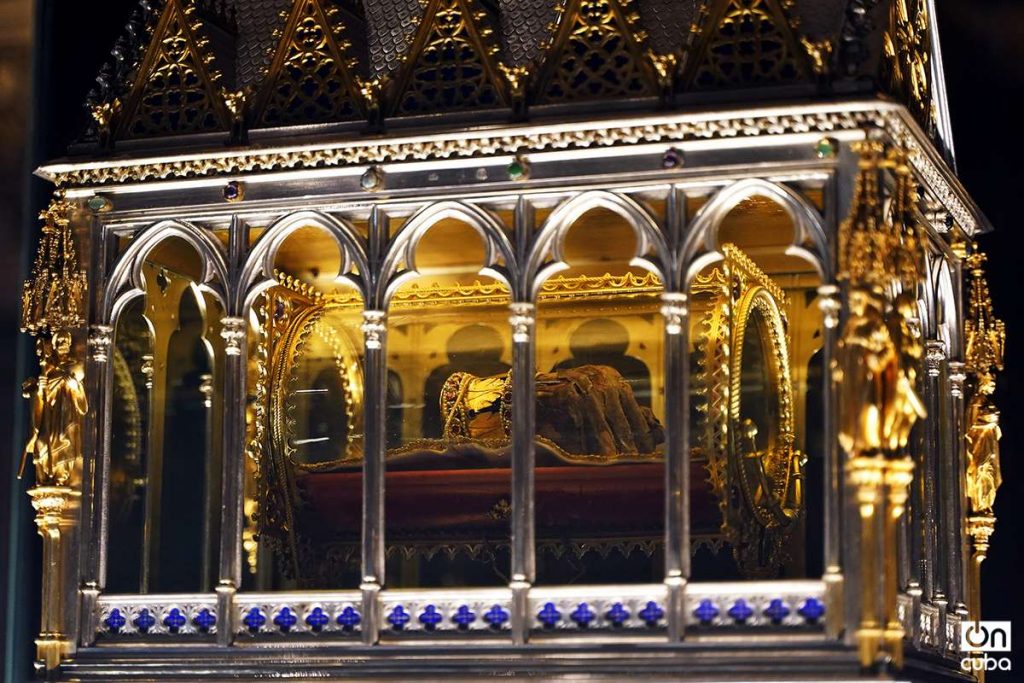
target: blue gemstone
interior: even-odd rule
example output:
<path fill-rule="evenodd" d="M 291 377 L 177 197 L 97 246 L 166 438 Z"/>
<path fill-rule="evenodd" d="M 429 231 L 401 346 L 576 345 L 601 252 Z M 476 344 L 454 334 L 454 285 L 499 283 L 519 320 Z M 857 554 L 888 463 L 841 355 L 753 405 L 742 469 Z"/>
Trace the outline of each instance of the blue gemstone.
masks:
<path fill-rule="evenodd" d="M 615 627 L 620 627 L 625 621 L 629 619 L 630 615 L 629 611 L 625 609 L 621 603 L 615 603 L 608 611 L 605 616 L 608 621 Z"/>
<path fill-rule="evenodd" d="M 493 605 L 489 611 L 484 614 L 483 618 L 492 628 L 497 629 L 501 628 L 502 625 L 509 620 L 509 613 L 498 605 Z"/>
<path fill-rule="evenodd" d="M 744 599 L 740 598 L 729 609 L 727 613 L 733 620 L 739 623 L 743 623 L 753 615 L 753 611 L 749 606 Z"/>
<path fill-rule="evenodd" d="M 461 605 L 452 616 L 452 621 L 457 624 L 459 628 L 464 630 L 468 628 L 471 623 L 475 621 L 477 615 L 466 605 Z"/>
<path fill-rule="evenodd" d="M 814 598 L 808 598 L 798 610 L 798 613 L 808 621 L 813 623 L 818 621 L 825 614 L 825 607 L 822 602 Z"/>
<path fill-rule="evenodd" d="M 312 609 L 305 619 L 305 622 L 313 632 L 319 632 L 328 624 L 330 620 L 328 616 L 321 607 L 317 606 Z"/>
<path fill-rule="evenodd" d="M 397 605 L 392 611 L 387 618 L 387 621 L 392 625 L 395 630 L 402 630 L 411 618 L 402 605 Z"/>
<path fill-rule="evenodd" d="M 351 606 L 346 606 L 338 615 L 336 619 L 337 623 L 342 626 L 345 631 L 350 631 L 361 622 L 361 617 L 358 611 Z"/>
<path fill-rule="evenodd" d="M 427 630 L 434 630 L 438 623 L 443 622 L 443 615 L 438 611 L 434 605 L 428 605 L 420 615 L 419 620 Z"/>
<path fill-rule="evenodd" d="M 172 608 L 166 615 L 163 621 L 163 623 L 171 633 L 177 633 L 188 621 L 178 608 Z"/>
<path fill-rule="evenodd" d="M 648 601 L 644 609 L 639 612 L 638 615 L 649 627 L 654 627 L 664 617 L 664 610 L 659 607 L 654 601 Z"/>
<path fill-rule="evenodd" d="M 777 624 L 782 622 L 784 618 L 790 614 L 790 608 L 780 599 L 772 599 L 770 602 L 768 607 L 764 609 L 764 614 L 770 618 L 773 623 Z"/>
<path fill-rule="evenodd" d="M 273 619 L 273 623 L 283 632 L 288 632 L 297 622 L 297 616 L 286 606 L 284 606 Z"/>
<path fill-rule="evenodd" d="M 720 611 L 711 600 L 706 599 L 701 601 L 693 613 L 700 623 L 705 625 L 709 624 L 719 615 Z"/>
<path fill-rule="evenodd" d="M 109 631 L 116 633 L 125 626 L 127 622 L 125 617 L 118 608 L 113 608 L 104 621 L 104 624 Z"/>
<path fill-rule="evenodd" d="M 193 624 L 202 632 L 208 632 L 216 623 L 216 616 L 208 609 L 204 607 L 193 619 Z"/>
<path fill-rule="evenodd" d="M 132 622 L 140 632 L 145 633 L 149 631 L 156 623 L 155 617 L 150 613 L 148 609 L 143 608 L 138 614 Z"/>
<path fill-rule="evenodd" d="M 258 632 L 266 622 L 266 617 L 258 607 L 251 608 L 243 619 L 243 623 L 247 626 L 250 631 L 254 632 Z"/>
<path fill-rule="evenodd" d="M 545 628 L 552 628 L 561 620 L 562 616 L 555 606 L 553 602 L 549 602 L 544 605 L 542 609 L 537 615 L 538 620 L 543 624 Z"/>
<path fill-rule="evenodd" d="M 586 603 L 580 603 L 576 609 L 570 614 L 570 618 L 581 628 L 586 628 L 590 622 L 594 620 L 597 616 Z"/>

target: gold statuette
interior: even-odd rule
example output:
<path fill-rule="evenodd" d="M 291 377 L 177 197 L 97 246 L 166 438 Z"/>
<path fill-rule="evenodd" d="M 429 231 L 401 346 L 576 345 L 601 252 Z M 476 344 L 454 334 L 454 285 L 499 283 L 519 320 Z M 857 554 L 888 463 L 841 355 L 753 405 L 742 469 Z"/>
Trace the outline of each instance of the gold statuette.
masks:
<path fill-rule="evenodd" d="M 846 285 L 847 311 L 832 370 L 839 406 L 839 442 L 849 458 L 848 471 L 860 508 L 860 624 L 856 633 L 862 666 L 869 667 L 880 661 L 890 661 L 897 669 L 902 666 L 903 631 L 897 615 L 897 531 L 913 476 L 913 462 L 906 449 L 914 424 L 927 415 L 917 389 L 917 368 L 923 356 L 915 298 L 921 273 L 919 228 L 913 209 L 916 194 L 905 152 L 897 148 L 885 149 L 881 143 L 869 140 L 853 147 L 861 155 L 852 211 L 840 228 L 840 278 Z M 891 172 L 895 188 L 888 208 L 882 201 L 883 173 Z"/>
<path fill-rule="evenodd" d="M 39 340 L 42 371 L 38 378 L 32 378 L 24 383 L 25 397 L 31 401 L 32 433 L 25 447 L 19 472 L 19 478 L 23 473 L 28 457 L 32 456 L 38 486 L 65 486 L 78 484 L 81 467 L 80 421 L 88 409 L 81 368 L 71 354 L 72 341 L 70 333 L 61 331 L 54 334 L 52 344 Z"/>
<path fill-rule="evenodd" d="M 971 379 L 972 392 L 966 410 L 966 446 L 967 452 L 966 495 L 970 505 L 970 515 L 967 520 L 967 531 L 971 538 L 972 552 L 970 565 L 968 607 L 970 619 L 981 620 L 980 589 L 981 565 L 987 556 L 990 540 L 995 528 L 994 504 L 1001 481 L 999 442 L 1001 435 L 998 410 L 993 401 L 997 373 L 1003 366 L 1005 339 L 1005 323 L 995 317 L 984 271 L 985 255 L 975 249 L 967 259 L 970 282 L 965 325 L 965 367 Z"/>

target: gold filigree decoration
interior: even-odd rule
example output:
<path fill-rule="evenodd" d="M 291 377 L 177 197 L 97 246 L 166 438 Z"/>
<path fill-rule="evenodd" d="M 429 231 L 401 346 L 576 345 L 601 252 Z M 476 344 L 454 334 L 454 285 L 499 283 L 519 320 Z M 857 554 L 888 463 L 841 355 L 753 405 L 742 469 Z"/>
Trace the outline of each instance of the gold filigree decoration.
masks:
<path fill-rule="evenodd" d="M 883 78 L 887 83 L 891 93 L 905 102 L 911 111 L 926 130 L 933 130 L 935 121 L 935 113 L 931 96 L 929 19 L 926 0 L 893 0 L 890 6 L 889 24 L 883 38 L 884 57 Z"/>
<path fill-rule="evenodd" d="M 1005 324 L 995 316 L 984 271 L 985 255 L 975 250 L 967 259 L 970 281 L 967 318 L 965 322 L 965 367 L 972 377 L 973 392 L 966 411 L 968 458 L 967 483 L 967 496 L 973 513 L 991 515 L 996 497 L 996 492 L 1002 481 L 999 457 L 999 441 L 1001 434 L 999 423 L 999 412 L 992 399 L 996 384 L 996 375 L 1003 367 L 1005 340 Z"/>
<path fill-rule="evenodd" d="M 309 471 L 319 471 L 336 467 L 340 464 L 361 460 L 363 452 L 363 376 L 358 351 L 353 344 L 323 319 L 327 310 L 317 307 L 307 317 L 300 313 L 296 322 L 306 327 L 290 345 L 276 350 L 273 363 L 287 365 L 290 369 L 286 386 L 279 386 L 273 399 L 278 406 L 274 410 L 275 420 L 283 416 L 283 423 L 272 425 L 274 447 L 282 449 L 290 464 L 298 470 Z M 306 463 L 297 459 L 294 441 L 297 425 L 295 418 L 296 408 L 294 400 L 300 387 L 299 361 L 313 336 L 321 340 L 330 350 L 330 358 L 341 386 L 344 398 L 341 413 L 347 427 L 344 454 L 341 458 L 326 462 Z"/>
<path fill-rule="evenodd" d="M 324 303 L 326 298 L 325 294 L 312 285 L 305 282 L 280 270 L 274 269 L 273 276 L 275 281 L 290 292 L 297 295 L 309 303 L 320 305 Z M 353 301 L 362 299 L 356 294 L 348 292 L 340 296 L 347 298 L 353 296 Z"/>
<path fill-rule="evenodd" d="M 354 57 L 349 56 L 350 43 L 343 36 L 344 27 L 337 18 L 337 7 L 325 8 L 321 0 L 301 0 L 294 3 L 284 26 L 276 51 L 253 103 L 253 121 L 259 126 L 267 126 L 357 119 L 364 114 L 363 97 L 355 71 L 357 63 Z"/>
<path fill-rule="evenodd" d="M 860 511 L 860 571 L 862 590 L 856 635 L 862 666 L 888 660 L 902 666 L 904 633 L 897 610 L 898 567 L 897 528 L 904 509 L 915 463 L 906 450 L 912 428 L 927 415 L 917 389 L 917 372 L 923 353 L 916 299 L 922 273 L 924 248 L 915 212 L 916 194 L 906 151 L 896 146 L 887 150 L 879 141 L 867 140 L 853 146 L 860 159 L 851 212 L 840 227 L 840 280 L 846 287 L 844 324 L 831 370 L 837 391 L 839 444 L 848 456 L 847 472 Z M 886 173 L 892 174 L 893 188 L 888 208 L 883 200 Z"/>
<path fill-rule="evenodd" d="M 1003 369 L 1005 345 L 1005 323 L 995 316 L 984 268 L 987 256 L 975 247 L 972 254 L 966 259 L 970 278 L 970 285 L 968 303 L 968 316 L 965 322 L 965 355 L 966 369 L 975 375 L 992 374 Z"/>
<path fill-rule="evenodd" d="M 282 387 L 284 380 L 281 367 L 272 363 L 273 350 L 288 337 L 292 316 L 291 294 L 282 295 L 272 289 L 265 295 L 263 304 L 259 309 L 261 331 L 256 351 L 256 395 L 254 400 L 252 436 L 247 447 L 247 455 L 255 463 L 256 489 L 256 528 L 258 541 L 282 558 L 282 569 L 287 575 L 296 576 L 298 571 L 298 550 L 294 535 L 295 523 L 292 503 L 297 497 L 283 454 L 271 444 L 273 437 L 272 428 L 276 421 L 283 421 L 283 415 L 274 413 L 275 402 L 270 399 L 272 387 Z"/>
<path fill-rule="evenodd" d="M 914 216 L 916 188 L 905 151 L 895 146 L 887 150 L 881 142 L 869 140 L 854 144 L 854 151 L 860 155 L 859 172 L 855 180 L 853 205 L 850 213 L 840 226 L 839 277 L 854 287 L 865 288 L 882 294 L 897 285 L 910 294 L 920 279 L 923 267 L 920 228 Z M 884 171 L 892 171 L 895 182 L 889 213 L 885 213 L 882 192 Z"/>
<path fill-rule="evenodd" d="M 537 79 L 533 99 L 538 104 L 618 97 L 658 96 L 661 92 L 659 78 L 646 45 L 646 34 L 638 25 L 639 17 L 634 8 L 632 0 L 570 0 L 559 11 L 558 28 L 545 50 L 540 73 Z"/>
<path fill-rule="evenodd" d="M 699 407 L 701 415 L 702 452 L 706 459 L 708 477 L 722 513 L 722 530 L 730 541 L 736 561 L 746 576 L 774 577 L 784 558 L 785 541 L 803 510 L 802 468 L 805 457 L 794 448 L 795 432 L 786 312 L 789 303 L 782 289 L 736 246 L 728 243 L 721 248 L 724 258 L 722 266 L 696 278 L 690 289 L 695 299 L 707 299 L 706 311 L 700 325 L 698 386 L 703 399 Z M 756 310 L 762 323 L 754 333 L 761 334 L 779 407 L 771 443 L 762 450 L 755 441 L 756 427 L 741 410 L 743 348 L 749 320 Z"/>
<path fill-rule="evenodd" d="M 227 131 L 231 129 L 231 116 L 225 104 L 219 74 L 213 67 L 213 55 L 207 49 L 209 40 L 201 36 L 202 24 L 195 16 L 195 6 L 180 0 L 167 0 L 120 115 L 117 138 L 132 138 L 170 134 Z"/>
<path fill-rule="evenodd" d="M 692 89 L 705 89 L 757 85 L 769 85 L 794 82 L 807 78 L 809 74 L 806 49 L 796 37 L 795 21 L 790 20 L 792 0 L 716 0 L 704 13 L 696 29 L 701 34 L 690 58 L 689 73 L 684 76 L 684 82 Z"/>
<path fill-rule="evenodd" d="M 250 379 L 254 392 L 246 413 L 249 424 L 249 438 L 245 446 L 246 458 L 243 509 L 243 548 L 250 573 L 255 574 L 258 569 L 260 538 L 260 529 L 277 519 L 263 496 L 267 484 L 264 479 L 266 473 L 262 465 L 266 450 L 266 440 L 267 407 L 270 388 L 269 377 L 269 346 L 272 332 L 276 302 L 273 292 L 264 295 L 262 303 L 254 308 L 258 324 L 256 330 L 257 342 L 253 347 L 253 355 L 251 359 Z"/>
<path fill-rule="evenodd" d="M 826 39 L 817 41 L 813 41 L 801 35 L 800 41 L 810 61 L 810 65 L 815 75 L 819 77 L 824 77 L 828 75 L 831 60 L 834 47 L 834 43 L 830 40 Z"/>
<path fill-rule="evenodd" d="M 990 539 L 995 530 L 994 506 L 998 489 L 1002 482 L 999 442 L 1001 435 L 999 411 L 993 399 L 997 374 L 1003 367 L 1006 331 L 1003 321 L 995 317 L 984 269 L 985 255 L 972 246 L 972 253 L 967 258 L 969 289 L 966 318 L 964 327 L 965 339 L 964 369 L 970 374 L 972 391 L 965 414 L 967 461 L 965 484 L 970 511 L 966 524 L 972 547 L 968 581 L 968 607 L 971 620 L 981 619 L 981 566 L 989 551 Z"/>
<path fill-rule="evenodd" d="M 33 335 L 77 328 L 85 323 L 85 300 L 88 286 L 86 274 L 80 267 L 70 223 L 71 204 L 58 196 L 38 217 L 43 221 L 42 234 L 30 278 L 24 282 L 22 297 L 22 331 Z"/>
<path fill-rule="evenodd" d="M 443 111 L 500 106 L 508 100 L 506 83 L 495 60 L 499 48 L 492 40 L 493 30 L 485 24 L 487 13 L 474 9 L 470 0 L 428 0 L 417 32 L 404 56 L 390 95 L 390 114 L 400 116 L 426 114 Z"/>
<path fill-rule="evenodd" d="M 652 273 L 636 274 L 627 272 L 621 275 L 606 273 L 600 276 L 554 276 L 545 281 L 540 288 L 539 301 L 545 303 L 564 303 L 588 298 L 595 293 L 609 293 L 621 298 L 659 297 L 663 289 L 660 279 Z M 389 307 L 392 311 L 416 308 L 425 303 L 434 303 L 460 307 L 467 306 L 507 305 L 509 294 L 507 286 L 499 282 L 482 283 L 478 280 L 467 284 L 442 285 L 435 283 L 424 287 L 414 283 L 402 288 L 393 295 Z M 292 291 L 312 301 L 336 307 L 362 306 L 361 296 L 356 291 L 346 290 L 326 295 L 284 274 L 274 273 L 278 282 Z"/>

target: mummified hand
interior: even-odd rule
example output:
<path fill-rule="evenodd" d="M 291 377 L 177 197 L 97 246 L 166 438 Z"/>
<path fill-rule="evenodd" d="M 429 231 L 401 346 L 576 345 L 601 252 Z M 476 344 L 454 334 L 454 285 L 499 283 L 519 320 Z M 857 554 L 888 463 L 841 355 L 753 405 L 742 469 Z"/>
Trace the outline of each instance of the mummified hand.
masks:
<path fill-rule="evenodd" d="M 538 434 L 548 439 L 570 453 L 604 455 L 650 453 L 664 440 L 664 430 L 651 410 L 638 404 L 630 386 L 616 369 L 602 365 L 585 365 L 576 368 L 538 374 L 536 378 Z"/>

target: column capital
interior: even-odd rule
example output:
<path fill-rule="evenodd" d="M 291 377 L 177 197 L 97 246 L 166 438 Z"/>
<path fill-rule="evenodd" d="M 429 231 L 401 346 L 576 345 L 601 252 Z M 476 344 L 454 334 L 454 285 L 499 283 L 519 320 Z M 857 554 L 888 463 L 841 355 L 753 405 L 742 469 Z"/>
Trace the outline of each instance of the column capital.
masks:
<path fill-rule="evenodd" d="M 361 326 L 362 332 L 364 333 L 365 345 L 366 349 L 380 349 L 386 330 L 386 311 L 374 310 L 364 310 L 363 315 L 364 321 Z"/>
<path fill-rule="evenodd" d="M 533 330 L 535 323 L 535 304 L 528 302 L 515 302 L 510 305 L 511 314 L 509 318 L 509 322 L 512 327 L 513 339 L 513 343 L 525 343 L 529 342 L 533 335 Z"/>
<path fill-rule="evenodd" d="M 87 343 L 91 358 L 98 363 L 106 363 L 109 359 L 109 352 L 113 342 L 113 334 L 114 330 L 112 326 L 98 324 L 90 326 Z"/>
<path fill-rule="evenodd" d="M 950 393 L 953 398 L 963 398 L 964 394 L 964 383 L 966 379 L 965 364 L 959 361 L 950 361 L 948 364 L 948 377 L 950 385 Z"/>
<path fill-rule="evenodd" d="M 242 352 L 242 343 L 245 338 L 247 330 L 247 323 L 245 319 L 240 317 L 230 316 L 221 319 L 221 324 L 222 328 L 220 334 L 225 343 L 225 353 L 229 356 L 239 356 Z"/>
<path fill-rule="evenodd" d="M 683 293 L 673 292 L 666 292 L 661 295 L 662 304 L 660 311 L 665 320 L 666 332 L 671 335 L 677 335 L 682 332 L 685 319 L 688 315 L 687 299 L 687 295 Z"/>
<path fill-rule="evenodd" d="M 940 340 L 927 340 L 925 343 L 925 362 L 927 373 L 930 377 L 939 377 L 942 364 L 946 359 L 946 346 L 944 342 Z"/>
<path fill-rule="evenodd" d="M 818 287 L 817 292 L 819 296 L 819 307 L 822 312 L 824 317 L 823 321 L 826 328 L 831 329 L 837 328 L 839 323 L 839 316 L 841 309 L 841 302 L 839 296 L 840 291 L 838 286 L 833 284 L 826 284 Z"/>

